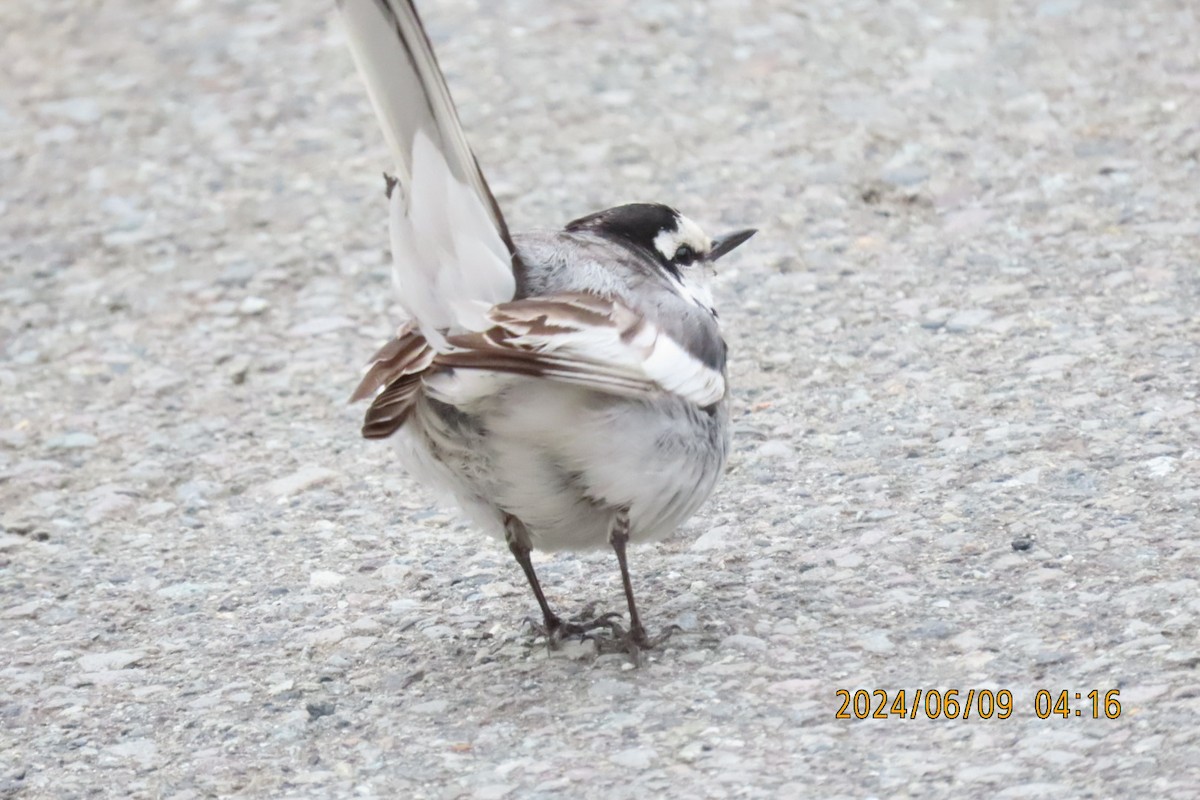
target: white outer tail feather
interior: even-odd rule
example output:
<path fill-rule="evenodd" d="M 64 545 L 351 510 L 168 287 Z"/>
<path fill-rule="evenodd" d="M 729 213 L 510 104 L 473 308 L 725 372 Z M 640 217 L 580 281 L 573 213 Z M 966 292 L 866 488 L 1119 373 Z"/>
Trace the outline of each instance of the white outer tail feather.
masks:
<path fill-rule="evenodd" d="M 492 306 L 512 299 L 516 289 L 507 248 L 493 227 L 481 200 L 468 188 L 453 178 L 442 154 L 420 130 L 414 138 L 413 174 L 406 192 L 393 189 L 389 215 L 393 260 L 393 273 L 401 304 L 416 322 L 425 338 L 440 352 L 446 349 L 443 332 L 483 331 L 491 324 L 486 314 Z"/>
<path fill-rule="evenodd" d="M 394 158 L 399 183 L 393 188 L 389 216 L 394 265 L 393 272 L 401 303 L 430 343 L 439 350 L 446 348 L 444 332 L 481 331 L 487 326 L 486 312 L 495 304 L 511 300 L 516 290 L 510 253 L 501 234 L 503 225 L 458 121 L 450 96 L 415 12 L 409 0 L 339 0 L 350 48 Z"/>

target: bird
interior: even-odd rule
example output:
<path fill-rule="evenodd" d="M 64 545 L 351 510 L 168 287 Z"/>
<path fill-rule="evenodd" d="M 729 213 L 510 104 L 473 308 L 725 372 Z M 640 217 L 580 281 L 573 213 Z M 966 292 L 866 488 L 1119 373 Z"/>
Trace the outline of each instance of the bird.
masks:
<path fill-rule="evenodd" d="M 351 401 L 370 401 L 361 431 L 364 438 L 395 440 L 402 465 L 416 480 L 452 497 L 481 530 L 506 543 L 529 583 L 543 618 L 536 626 L 554 648 L 569 636 L 592 637 L 599 631 L 634 656 L 660 645 L 673 631 L 650 637 L 637 609 L 627 557 L 627 544 L 660 540 L 694 514 L 713 492 L 725 469 L 731 437 L 727 352 L 709 284 L 714 263 L 757 233 L 749 228 L 711 238 L 694 222 L 666 203 L 625 203 L 575 219 L 557 230 L 512 234 L 473 153 L 417 10 L 411 0 L 336 0 L 350 49 L 394 162 L 394 173 L 385 175 L 394 282 L 405 318 L 394 336 L 370 360 Z M 531 551 L 582 551 L 609 547 L 616 555 L 628 612 L 628 627 L 616 612 L 589 619 L 562 617 L 550 607 L 533 566 Z"/>

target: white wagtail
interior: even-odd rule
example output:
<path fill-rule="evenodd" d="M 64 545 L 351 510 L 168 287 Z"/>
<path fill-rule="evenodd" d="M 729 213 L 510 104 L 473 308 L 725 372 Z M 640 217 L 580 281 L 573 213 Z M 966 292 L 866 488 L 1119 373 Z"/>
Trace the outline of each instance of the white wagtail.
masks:
<path fill-rule="evenodd" d="M 747 229 L 710 240 L 696 224 L 665 204 L 625 204 L 576 219 L 560 231 L 511 235 L 469 145 L 416 9 L 409 0 L 338 0 L 351 49 L 395 160 L 396 177 L 388 179 L 393 276 L 408 322 L 377 352 L 353 399 L 373 398 L 362 431 L 365 438 L 395 438 L 408 471 L 432 486 L 449 492 L 482 529 L 506 541 L 536 595 L 550 643 L 606 625 L 631 653 L 653 645 L 637 614 L 626 558 L 626 542 L 661 539 L 694 513 L 711 494 L 724 469 L 730 441 L 726 352 L 707 282 L 712 263 L 755 234 Z M 628 631 L 608 615 L 586 622 L 565 621 L 550 609 L 529 558 L 532 550 L 583 550 L 607 544 L 616 552 L 629 611 Z"/>

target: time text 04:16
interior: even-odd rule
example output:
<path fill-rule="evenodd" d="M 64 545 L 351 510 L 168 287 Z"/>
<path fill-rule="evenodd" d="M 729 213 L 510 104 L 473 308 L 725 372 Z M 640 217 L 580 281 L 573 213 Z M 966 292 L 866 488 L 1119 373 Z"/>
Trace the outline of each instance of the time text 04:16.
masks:
<path fill-rule="evenodd" d="M 883 719 L 900 718 L 915 719 L 921 716 L 931 719 L 1009 719 L 1016 709 L 1012 691 L 1007 689 L 929 690 L 896 691 L 856 689 L 838 689 L 835 693 L 841 705 L 835 715 L 836 719 Z M 1040 689 L 1034 696 L 1031 710 L 1039 719 L 1083 717 L 1095 719 L 1117 719 L 1121 713 L 1118 689 L 1081 691 Z"/>

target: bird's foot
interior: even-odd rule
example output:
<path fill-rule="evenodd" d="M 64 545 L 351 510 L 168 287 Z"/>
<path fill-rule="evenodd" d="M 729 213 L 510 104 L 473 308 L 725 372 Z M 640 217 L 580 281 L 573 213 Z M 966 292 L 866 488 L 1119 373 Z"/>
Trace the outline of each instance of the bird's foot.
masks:
<path fill-rule="evenodd" d="M 546 638 L 548 647 L 553 650 L 558 648 L 563 641 L 576 636 L 583 640 L 598 641 L 592 632 L 605 627 L 615 635 L 621 627 L 614 621 L 621 616 L 614 612 L 590 619 L 584 619 L 578 616 L 566 621 L 555 615 L 548 616 L 543 623 L 531 618 L 525 619 L 536 633 Z"/>
<path fill-rule="evenodd" d="M 635 666 L 642 666 L 642 651 L 655 649 L 667 641 L 676 632 L 682 629 L 676 625 L 671 625 L 658 635 L 653 637 L 649 636 L 640 624 L 626 630 L 618 623 L 614 622 L 609 625 L 614 635 L 605 641 L 606 647 L 601 647 L 601 652 L 626 652 Z M 598 646 L 602 644 L 598 641 Z"/>

